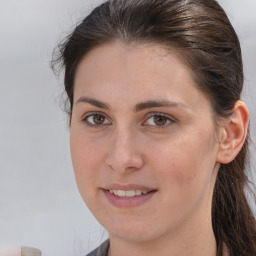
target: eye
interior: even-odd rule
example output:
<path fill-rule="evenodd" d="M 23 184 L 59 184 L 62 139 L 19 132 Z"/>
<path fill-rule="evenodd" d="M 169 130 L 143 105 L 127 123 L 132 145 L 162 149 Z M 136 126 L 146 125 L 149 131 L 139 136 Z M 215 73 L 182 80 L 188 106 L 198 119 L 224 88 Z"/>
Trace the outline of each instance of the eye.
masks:
<path fill-rule="evenodd" d="M 145 125 L 154 126 L 165 127 L 172 124 L 174 121 L 173 119 L 166 115 L 164 114 L 159 113 L 155 114 L 151 114 L 147 120 L 142 124 Z"/>
<path fill-rule="evenodd" d="M 104 125 L 108 125 L 112 123 L 103 115 L 98 113 L 94 113 L 92 114 L 86 115 L 83 119 L 83 120 L 86 124 L 87 125 L 91 127 L 96 127 Z"/>

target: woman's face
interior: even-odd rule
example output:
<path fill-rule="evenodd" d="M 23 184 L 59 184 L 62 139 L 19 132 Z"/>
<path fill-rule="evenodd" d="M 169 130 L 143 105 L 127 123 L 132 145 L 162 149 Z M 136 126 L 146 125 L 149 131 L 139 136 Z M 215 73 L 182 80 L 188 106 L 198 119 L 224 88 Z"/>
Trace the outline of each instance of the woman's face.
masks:
<path fill-rule="evenodd" d="M 211 222 L 211 202 L 213 189 L 218 169 L 216 158 L 218 151 L 218 144 L 215 140 L 215 133 L 212 109 L 210 102 L 204 94 L 196 88 L 188 69 L 173 52 L 169 51 L 157 45 L 142 45 L 132 47 L 116 42 L 96 48 L 88 53 L 82 60 L 78 67 L 75 79 L 74 102 L 71 124 L 71 153 L 77 184 L 81 194 L 88 207 L 99 221 L 109 232 L 111 237 L 116 237 L 132 241 L 147 241 L 166 236 L 176 236 L 198 230 Z"/>

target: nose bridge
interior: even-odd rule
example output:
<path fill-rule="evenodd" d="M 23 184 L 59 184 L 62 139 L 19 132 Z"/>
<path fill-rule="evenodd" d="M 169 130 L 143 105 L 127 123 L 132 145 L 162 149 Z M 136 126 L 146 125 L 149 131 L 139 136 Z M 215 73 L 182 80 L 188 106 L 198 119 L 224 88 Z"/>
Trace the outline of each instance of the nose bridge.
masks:
<path fill-rule="evenodd" d="M 137 140 L 136 131 L 131 128 L 124 127 L 118 129 L 114 132 L 110 147 L 109 148 L 107 159 L 107 163 L 112 169 L 116 171 L 121 172 L 128 170 L 136 170 L 142 167 L 143 161 L 142 155 L 137 146 L 138 141 Z"/>

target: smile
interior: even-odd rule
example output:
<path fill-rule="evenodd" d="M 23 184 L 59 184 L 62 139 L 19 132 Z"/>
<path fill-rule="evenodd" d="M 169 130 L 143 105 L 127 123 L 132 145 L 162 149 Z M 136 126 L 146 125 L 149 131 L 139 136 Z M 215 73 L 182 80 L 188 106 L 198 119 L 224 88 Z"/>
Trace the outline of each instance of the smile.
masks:
<path fill-rule="evenodd" d="M 135 207 L 146 203 L 151 200 L 152 197 L 156 194 L 157 190 L 139 186 L 124 186 L 114 185 L 103 189 L 104 194 L 108 202 L 112 205 L 119 208 L 120 206 L 121 208 L 128 207 Z"/>
<path fill-rule="evenodd" d="M 109 190 L 110 193 L 115 195 L 119 197 L 131 197 L 140 196 L 140 195 L 149 193 L 151 191 L 139 190 L 129 190 L 127 191 L 123 190 Z"/>

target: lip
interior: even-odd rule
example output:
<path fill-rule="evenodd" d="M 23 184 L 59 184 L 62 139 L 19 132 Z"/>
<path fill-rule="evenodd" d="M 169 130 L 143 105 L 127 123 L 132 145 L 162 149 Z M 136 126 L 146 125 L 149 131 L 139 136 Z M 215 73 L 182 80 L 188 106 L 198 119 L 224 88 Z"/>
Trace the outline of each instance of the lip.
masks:
<path fill-rule="evenodd" d="M 147 202 L 154 196 L 157 191 L 156 189 L 134 184 L 123 185 L 117 184 L 111 184 L 101 189 L 103 192 L 108 201 L 114 206 L 120 208 L 136 207 L 146 203 Z M 120 197 L 110 192 L 109 190 L 122 190 L 126 191 L 133 190 L 139 190 L 148 191 L 148 193 L 146 194 L 142 194 L 137 196 L 131 197 Z"/>
<path fill-rule="evenodd" d="M 108 185 L 102 188 L 105 190 L 122 190 L 127 191 L 131 190 L 135 190 L 152 191 L 157 189 L 153 188 L 152 188 L 136 184 L 112 184 Z"/>

